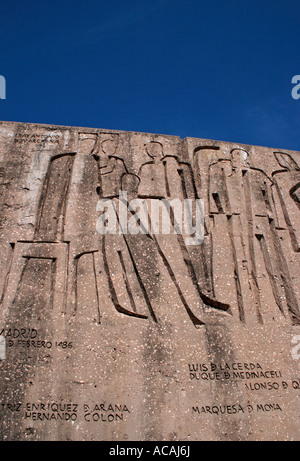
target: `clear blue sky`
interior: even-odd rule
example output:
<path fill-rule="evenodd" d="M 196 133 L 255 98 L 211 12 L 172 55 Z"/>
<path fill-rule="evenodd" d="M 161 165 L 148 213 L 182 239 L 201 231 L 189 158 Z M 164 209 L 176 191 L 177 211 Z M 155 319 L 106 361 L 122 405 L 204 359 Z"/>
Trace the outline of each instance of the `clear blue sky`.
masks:
<path fill-rule="evenodd" d="M 0 74 L 6 78 L 6 100 L 0 100 L 0 120 L 126 130 L 196 137 L 300 150 L 300 101 L 292 98 L 292 77 L 300 73 L 300 0 L 84 0 L 54 0 L 50 2 L 12 0 L 1 3 L 0 26 Z"/>

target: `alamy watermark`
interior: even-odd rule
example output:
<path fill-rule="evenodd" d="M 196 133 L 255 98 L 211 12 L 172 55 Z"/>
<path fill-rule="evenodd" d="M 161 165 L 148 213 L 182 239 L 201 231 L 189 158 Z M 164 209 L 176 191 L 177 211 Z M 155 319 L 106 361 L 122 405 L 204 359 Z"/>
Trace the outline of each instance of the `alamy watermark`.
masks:
<path fill-rule="evenodd" d="M 4 76 L 0 75 L 0 99 L 6 99 L 6 81 Z"/>
<path fill-rule="evenodd" d="M 0 335 L 0 360 L 2 360 L 6 359 L 6 340 L 4 336 L 2 335 Z"/>
<path fill-rule="evenodd" d="M 139 198 L 135 198 L 129 201 L 127 199 L 127 192 L 120 190 L 118 199 L 103 198 L 98 201 L 97 206 L 97 210 L 100 214 L 96 223 L 96 229 L 99 234 L 103 235 L 107 234 L 118 235 L 130 234 L 134 235 L 141 234 L 148 234 L 152 235 L 157 234 L 181 234 L 186 245 L 198 245 L 203 242 L 204 234 L 204 212 L 203 199 L 187 199 L 181 200 L 177 198 L 171 200 L 165 199 L 149 198 L 145 199 Z"/>
<path fill-rule="evenodd" d="M 295 85 L 292 90 L 291 94 L 292 94 L 293 99 L 298 100 L 296 99 L 300 99 L 300 75 L 297 75 L 293 76 L 291 83 Z"/>
<path fill-rule="evenodd" d="M 291 349 L 292 357 L 294 360 L 298 360 L 300 357 L 300 335 L 296 335 L 294 336 L 293 337 L 291 341 L 293 345 L 294 344 L 296 345 Z"/>

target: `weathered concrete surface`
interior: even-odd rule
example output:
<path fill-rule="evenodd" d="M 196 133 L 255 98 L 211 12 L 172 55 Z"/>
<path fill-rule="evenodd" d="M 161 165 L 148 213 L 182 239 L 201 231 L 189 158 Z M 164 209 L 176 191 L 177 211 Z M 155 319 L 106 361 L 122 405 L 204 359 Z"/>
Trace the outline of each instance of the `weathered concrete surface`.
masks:
<path fill-rule="evenodd" d="M 299 282 L 300 234 L 300 153 L 275 149 L 198 139 L 129 132 L 2 122 L 0 126 L 0 192 L 1 206 L 0 229 L 0 340 L 1 440 L 299 440 L 300 345 L 300 286 Z M 121 203 L 120 190 L 128 192 L 128 199 L 143 198 L 144 203 L 161 203 L 163 199 L 203 199 L 205 223 L 204 242 L 188 246 L 183 234 L 99 234 L 96 227 L 101 211 L 96 203 L 105 198 L 117 207 Z"/>

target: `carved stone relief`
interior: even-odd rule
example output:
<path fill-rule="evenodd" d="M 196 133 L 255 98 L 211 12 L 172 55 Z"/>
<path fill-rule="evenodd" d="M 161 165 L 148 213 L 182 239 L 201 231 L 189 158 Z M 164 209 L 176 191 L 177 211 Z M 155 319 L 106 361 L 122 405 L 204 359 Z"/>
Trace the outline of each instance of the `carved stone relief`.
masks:
<path fill-rule="evenodd" d="M 300 153 L 197 139 L 128 132 L 2 123 L 0 127 L 0 198 L 1 202 L 0 331 L 6 342 L 6 357 L 0 361 L 3 402 L 0 414 L 2 439 L 46 440 L 50 437 L 59 440 L 163 439 L 190 440 L 275 439 L 283 417 L 285 424 L 282 438 L 291 439 L 299 436 L 298 429 L 289 423 L 297 420 L 297 349 L 300 321 L 299 255 L 300 251 Z M 201 202 L 203 236 L 197 239 L 198 212 L 194 205 Z M 168 232 L 162 231 L 161 219 L 168 219 Z M 47 423 L 51 417 L 54 421 L 49 435 Z"/>

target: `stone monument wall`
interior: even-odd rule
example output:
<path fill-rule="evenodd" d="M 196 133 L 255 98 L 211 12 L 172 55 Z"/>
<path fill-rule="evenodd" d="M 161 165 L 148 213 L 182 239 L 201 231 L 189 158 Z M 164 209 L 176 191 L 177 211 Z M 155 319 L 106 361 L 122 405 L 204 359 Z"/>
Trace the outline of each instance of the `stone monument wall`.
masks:
<path fill-rule="evenodd" d="M 300 388 L 300 152 L 200 139 L 120 131 L 2 122 L 0 126 L 0 392 L 0 423 L 2 440 L 180 440 L 299 440 Z M 169 224 L 163 232 L 161 224 Z"/>

